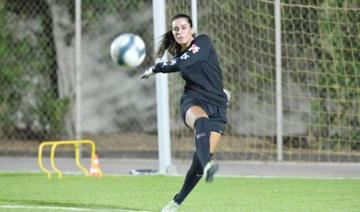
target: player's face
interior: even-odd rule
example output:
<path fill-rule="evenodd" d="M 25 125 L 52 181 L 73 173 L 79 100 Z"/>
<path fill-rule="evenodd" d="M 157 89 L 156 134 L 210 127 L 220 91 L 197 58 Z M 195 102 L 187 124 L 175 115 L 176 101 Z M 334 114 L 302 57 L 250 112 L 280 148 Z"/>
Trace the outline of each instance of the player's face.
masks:
<path fill-rule="evenodd" d="M 188 47 L 193 39 L 192 34 L 193 34 L 193 30 L 186 18 L 177 18 L 179 19 L 175 19 L 172 23 L 172 32 L 175 39 L 177 43 L 178 43 L 184 48 Z"/>

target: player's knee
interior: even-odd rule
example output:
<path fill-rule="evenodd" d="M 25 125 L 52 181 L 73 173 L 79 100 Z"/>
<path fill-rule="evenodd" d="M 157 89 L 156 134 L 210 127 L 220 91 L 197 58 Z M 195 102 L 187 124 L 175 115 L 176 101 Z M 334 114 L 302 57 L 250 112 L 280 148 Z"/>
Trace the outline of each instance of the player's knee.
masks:
<path fill-rule="evenodd" d="M 185 117 L 185 121 L 188 126 L 189 126 L 193 129 L 195 129 L 195 126 L 197 119 L 204 118 L 208 118 L 208 116 L 202 107 L 198 106 L 191 106 L 187 111 Z"/>
<path fill-rule="evenodd" d="M 210 131 L 210 120 L 206 117 L 201 117 L 196 119 L 194 125 L 196 132 L 196 134 L 201 133 L 209 133 Z"/>

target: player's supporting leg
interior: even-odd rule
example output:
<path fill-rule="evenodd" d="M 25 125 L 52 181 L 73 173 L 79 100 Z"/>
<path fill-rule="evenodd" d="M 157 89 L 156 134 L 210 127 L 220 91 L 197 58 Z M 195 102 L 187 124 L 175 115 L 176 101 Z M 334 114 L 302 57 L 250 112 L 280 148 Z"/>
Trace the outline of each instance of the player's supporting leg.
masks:
<path fill-rule="evenodd" d="M 179 193 L 175 195 L 173 199 L 166 205 L 162 208 L 161 212 L 175 212 L 180 206 L 180 205 L 201 179 L 203 173 L 203 169 L 196 153 L 194 153 L 193 158 L 193 160 L 190 168 L 188 171 L 186 176 L 182 187 Z"/>
<path fill-rule="evenodd" d="M 200 162 L 198 158 L 196 153 L 194 153 L 193 158 L 193 160 L 190 168 L 188 171 L 182 187 L 179 193 L 175 195 L 173 199 L 162 209 L 162 212 L 177 211 L 181 204 L 197 184 L 201 178 L 203 173 L 203 170 Z M 221 134 L 217 132 L 211 132 L 210 143 L 210 153 L 211 151 L 210 157 L 212 158 L 213 155 L 216 151 L 219 142 L 221 137 Z"/>
<path fill-rule="evenodd" d="M 173 200 L 172 200 L 160 210 L 162 211 L 160 212 L 176 212 L 177 210 L 180 206 L 180 205 Z"/>
<path fill-rule="evenodd" d="M 198 158 L 196 153 L 194 153 L 192 163 L 190 168 L 187 173 L 184 183 L 179 193 L 175 195 L 174 199 L 173 199 L 176 203 L 180 205 L 184 200 L 197 184 L 201 178 L 203 173 L 203 170 L 200 162 Z M 211 132 L 210 143 L 210 157 L 212 158 L 214 153 L 215 153 L 219 142 L 221 137 L 221 134 L 217 132 Z"/>
<path fill-rule="evenodd" d="M 199 160 L 196 153 L 194 153 L 193 158 L 193 160 L 190 168 L 187 173 L 182 187 L 179 193 L 175 195 L 174 199 L 173 200 L 177 202 L 180 205 L 192 190 L 194 188 L 201 178 L 203 173 L 203 169 Z"/>

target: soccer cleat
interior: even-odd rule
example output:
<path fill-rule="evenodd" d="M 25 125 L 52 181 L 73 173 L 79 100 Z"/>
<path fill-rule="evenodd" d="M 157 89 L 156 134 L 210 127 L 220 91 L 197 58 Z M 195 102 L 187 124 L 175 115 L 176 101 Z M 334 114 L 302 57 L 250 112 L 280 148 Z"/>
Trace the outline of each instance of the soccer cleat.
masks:
<path fill-rule="evenodd" d="M 180 205 L 173 200 L 171 200 L 167 205 L 162 208 L 161 212 L 176 212 L 177 210 L 180 206 Z"/>
<path fill-rule="evenodd" d="M 219 170 L 219 166 L 214 160 L 210 160 L 212 161 L 209 161 L 206 165 L 204 169 L 204 176 L 205 180 L 207 183 L 211 183 L 213 181 L 215 173 Z"/>

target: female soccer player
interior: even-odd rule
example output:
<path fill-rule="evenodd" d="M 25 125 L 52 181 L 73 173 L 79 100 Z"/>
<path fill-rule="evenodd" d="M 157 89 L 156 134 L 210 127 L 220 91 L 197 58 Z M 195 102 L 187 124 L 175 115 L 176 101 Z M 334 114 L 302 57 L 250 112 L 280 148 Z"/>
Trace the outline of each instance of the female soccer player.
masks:
<path fill-rule="evenodd" d="M 182 14 L 178 14 L 173 17 L 171 21 L 171 29 L 165 33 L 156 54 L 157 57 L 161 58 L 167 50 L 173 57 L 172 61 L 159 63 L 145 71 L 141 78 L 147 78 L 156 73 L 160 73 L 180 72 L 182 77 L 186 83 L 180 104 L 180 108 L 183 119 L 186 125 L 194 131 L 195 143 L 196 150 L 193 156 L 192 165 L 188 171 L 183 185 L 180 191 L 161 211 L 176 211 L 180 205 L 202 177 L 204 174 L 205 181 L 209 183 L 213 181 L 214 175 L 218 170 L 218 165 L 212 158 L 224 129 L 224 127 L 227 122 L 226 113 L 228 98 L 223 88 L 222 77 L 222 73 L 214 47 L 207 35 L 202 35 L 196 36 L 193 30 L 192 20 L 188 15 Z"/>

